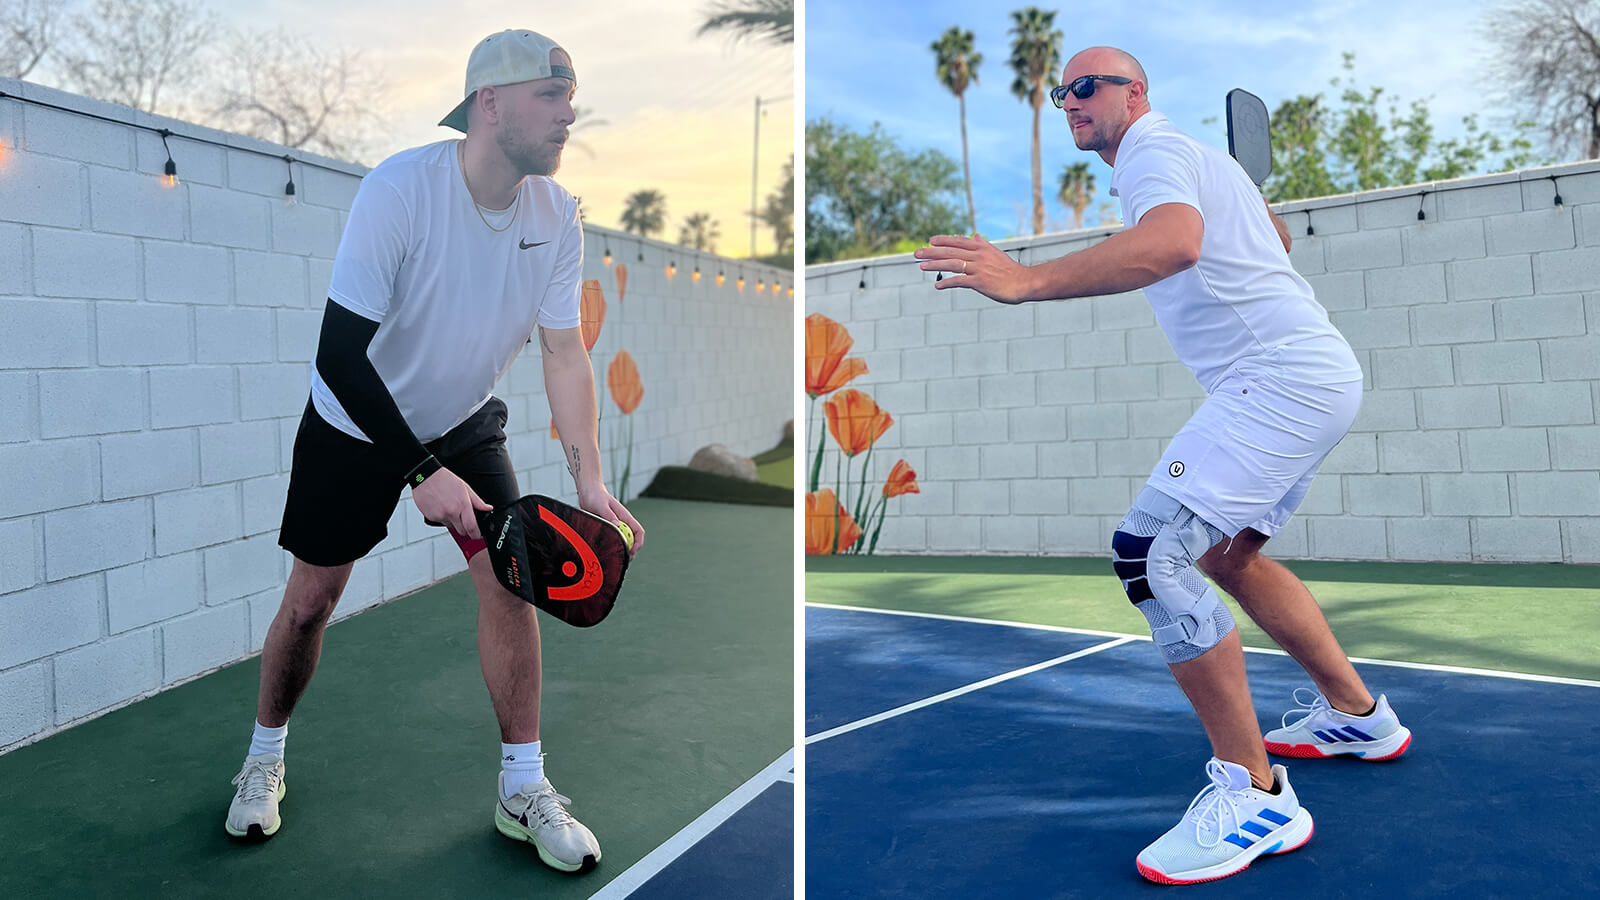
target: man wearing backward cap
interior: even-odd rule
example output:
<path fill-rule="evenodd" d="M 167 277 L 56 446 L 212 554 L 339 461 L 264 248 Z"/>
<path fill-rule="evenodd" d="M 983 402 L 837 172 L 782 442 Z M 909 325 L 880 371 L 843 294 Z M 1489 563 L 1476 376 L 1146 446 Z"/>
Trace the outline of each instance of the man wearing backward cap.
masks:
<path fill-rule="evenodd" d="M 255 732 L 226 821 L 226 832 L 237 838 L 264 840 L 280 828 L 287 720 L 316 668 L 324 628 L 356 562 L 382 541 L 403 484 L 427 522 L 444 524 L 461 548 L 479 600 L 479 658 L 502 734 L 502 770 L 494 824 L 504 835 L 533 843 L 544 863 L 563 871 L 587 871 L 602 857 L 595 835 L 570 815 L 544 773 L 539 735 L 540 645 L 535 609 L 500 586 L 490 568 L 474 513 L 512 503 L 521 496 L 505 443 L 506 405 L 489 391 L 537 330 L 547 397 L 582 509 L 631 527 L 638 552 L 644 530 L 601 481 L 593 371 L 578 328 L 583 236 L 575 198 L 552 180 L 574 116 L 575 75 L 569 55 L 546 36 L 523 30 L 493 34 L 475 46 L 467 67 L 465 98 L 441 123 L 467 136 L 399 152 L 372 170 L 361 183 L 338 249 L 311 384 L 311 396 L 297 435 L 280 544 L 295 557 L 283 601 L 264 642 Z M 393 733 L 373 738 L 374 754 L 405 735 Z"/>

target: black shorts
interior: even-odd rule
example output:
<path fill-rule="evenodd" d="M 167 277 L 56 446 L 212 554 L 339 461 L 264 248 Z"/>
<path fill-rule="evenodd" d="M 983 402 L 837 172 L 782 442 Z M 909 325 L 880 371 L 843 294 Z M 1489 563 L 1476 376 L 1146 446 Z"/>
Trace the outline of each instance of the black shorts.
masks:
<path fill-rule="evenodd" d="M 362 558 L 387 536 L 387 525 L 400 497 L 406 473 L 380 458 L 371 444 L 348 435 L 328 424 L 308 401 L 294 444 L 290 483 L 279 539 L 280 546 L 302 561 L 319 566 L 339 566 Z M 481 408 L 442 437 L 425 445 L 443 466 L 465 481 L 481 499 L 498 508 L 520 498 L 515 472 L 505 445 L 506 404 L 492 396 Z"/>

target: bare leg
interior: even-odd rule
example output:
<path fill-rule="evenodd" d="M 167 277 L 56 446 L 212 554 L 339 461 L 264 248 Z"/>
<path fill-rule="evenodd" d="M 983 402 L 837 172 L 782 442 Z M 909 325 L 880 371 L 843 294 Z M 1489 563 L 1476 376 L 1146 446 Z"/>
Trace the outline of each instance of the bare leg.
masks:
<path fill-rule="evenodd" d="M 1359 715 L 1372 707 L 1374 700 L 1334 636 L 1319 606 L 1303 583 L 1285 567 L 1259 552 L 1268 537 L 1248 528 L 1234 539 L 1231 549 L 1226 541 L 1215 546 L 1199 560 L 1199 567 L 1240 604 L 1241 608 L 1278 644 L 1298 662 L 1336 710 Z"/>
<path fill-rule="evenodd" d="M 1263 740 L 1250 697 L 1239 633 L 1236 628 L 1214 647 L 1196 659 L 1170 665 L 1172 672 L 1198 714 L 1217 758 L 1245 766 L 1250 772 L 1252 783 L 1263 789 L 1270 789 L 1273 779 Z"/>
<path fill-rule="evenodd" d="M 315 566 L 295 558 L 280 608 L 267 633 L 262 652 L 257 719 L 264 727 L 278 727 L 284 725 L 307 686 L 319 661 L 326 624 L 349 578 L 353 563 L 335 567 Z"/>
<path fill-rule="evenodd" d="M 507 743 L 525 743 L 539 740 L 541 681 L 540 639 L 535 607 L 502 588 L 493 574 L 486 552 L 479 552 L 469 561 L 468 570 L 479 597 L 478 637 L 480 665 L 499 724 L 503 741 Z"/>

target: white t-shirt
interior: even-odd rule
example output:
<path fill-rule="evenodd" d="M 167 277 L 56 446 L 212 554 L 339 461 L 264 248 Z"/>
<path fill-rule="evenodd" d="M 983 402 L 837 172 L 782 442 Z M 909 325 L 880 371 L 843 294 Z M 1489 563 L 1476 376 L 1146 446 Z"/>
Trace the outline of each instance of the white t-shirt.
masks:
<path fill-rule="evenodd" d="M 380 323 L 367 354 L 413 433 L 423 442 L 436 440 L 487 402 L 492 388 L 530 338 L 536 324 L 556 330 L 579 326 L 583 236 L 575 198 L 546 176 L 528 176 L 519 187 L 520 198 L 504 211 L 484 211 L 484 217 L 502 232 L 493 231 L 482 221 L 462 178 L 454 139 L 403 151 L 383 161 L 363 179 L 351 209 L 333 267 L 329 298 L 353 313 Z M 313 367 L 311 386 L 314 408 L 330 424 L 348 434 L 367 441 Z"/>
<path fill-rule="evenodd" d="M 1293 269 L 1259 191 L 1239 164 L 1221 149 L 1195 140 L 1179 131 L 1166 117 L 1152 110 L 1135 121 L 1122 138 L 1113 172 L 1111 193 L 1120 199 L 1124 222 L 1135 224 L 1150 210 L 1165 203 L 1183 203 L 1199 210 L 1205 226 L 1198 264 L 1144 288 L 1159 323 L 1179 357 L 1209 394 L 1229 368 L 1247 358 L 1264 359 L 1292 378 L 1335 384 L 1363 378 L 1353 351 L 1315 299 L 1309 284 Z"/>

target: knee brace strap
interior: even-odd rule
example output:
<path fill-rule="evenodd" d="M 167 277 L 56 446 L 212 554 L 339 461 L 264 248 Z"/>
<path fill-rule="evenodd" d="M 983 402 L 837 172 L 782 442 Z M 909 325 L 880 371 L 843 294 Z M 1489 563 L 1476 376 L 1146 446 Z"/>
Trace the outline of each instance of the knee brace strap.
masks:
<path fill-rule="evenodd" d="M 1182 662 L 1202 655 L 1234 629 L 1234 622 L 1229 611 L 1195 566 L 1197 559 L 1225 536 L 1178 501 L 1150 488 L 1144 489 L 1113 537 L 1114 566 L 1132 603 L 1147 617 L 1154 639 L 1168 662 Z"/>

